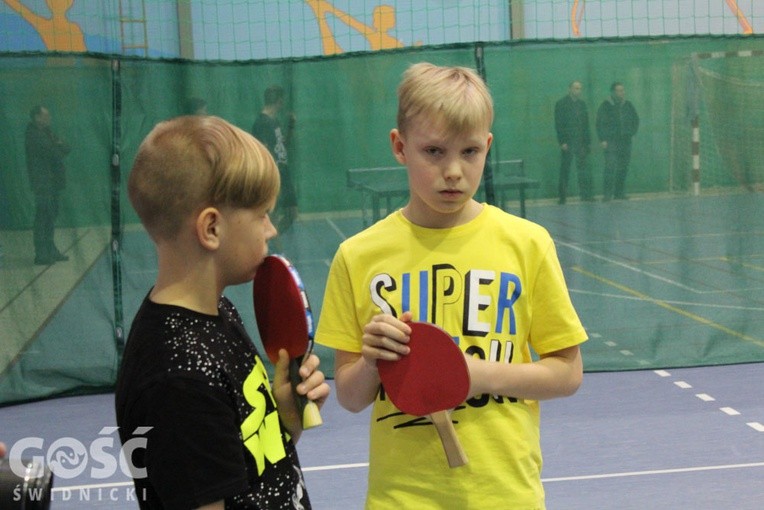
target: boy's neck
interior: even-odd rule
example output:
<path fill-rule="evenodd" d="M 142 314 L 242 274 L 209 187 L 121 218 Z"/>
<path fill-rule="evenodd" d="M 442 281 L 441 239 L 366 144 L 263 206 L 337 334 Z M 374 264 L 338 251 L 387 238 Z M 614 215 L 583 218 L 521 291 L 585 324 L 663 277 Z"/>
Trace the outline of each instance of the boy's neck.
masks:
<path fill-rule="evenodd" d="M 192 292 L 188 292 L 188 288 L 180 283 L 168 286 L 163 286 L 158 280 L 150 294 L 151 301 L 158 304 L 172 305 L 188 309 L 197 312 L 209 315 L 218 315 L 218 308 L 219 296 L 204 295 Z"/>
<path fill-rule="evenodd" d="M 424 228 L 439 229 L 451 228 L 468 223 L 477 217 L 483 211 L 483 205 L 473 198 L 464 204 L 464 205 L 459 211 L 448 214 L 438 214 L 434 213 L 425 205 L 415 200 L 411 200 L 402 210 L 404 217 L 414 224 Z"/>
<path fill-rule="evenodd" d="M 178 306 L 209 315 L 217 315 L 219 298 L 223 290 L 216 278 L 214 269 L 209 260 L 198 259 L 192 254 L 187 253 L 182 256 L 158 249 L 158 277 L 149 297 L 154 303 Z"/>

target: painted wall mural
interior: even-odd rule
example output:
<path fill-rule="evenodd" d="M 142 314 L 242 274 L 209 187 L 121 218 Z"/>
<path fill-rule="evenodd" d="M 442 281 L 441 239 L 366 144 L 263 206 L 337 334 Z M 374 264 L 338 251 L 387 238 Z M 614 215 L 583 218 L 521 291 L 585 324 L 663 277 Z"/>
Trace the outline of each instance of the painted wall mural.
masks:
<path fill-rule="evenodd" d="M 195 59 L 241 60 L 329 55 L 358 51 L 374 51 L 420 45 L 435 45 L 474 41 L 500 41 L 510 38 L 510 15 L 508 2 L 501 0 L 458 2 L 443 0 L 255 0 L 247 2 L 219 0 L 189 0 Z M 757 0 L 667 0 L 663 1 L 585 0 L 528 0 L 523 3 L 524 37 L 530 39 L 552 39 L 707 34 L 750 34 L 764 30 L 764 2 Z M 120 10 L 140 8 L 145 12 L 146 52 L 150 57 L 179 57 L 179 22 L 175 0 L 1 0 L 0 5 L 0 51 L 48 51 L 118 53 L 123 52 L 124 23 L 120 23 Z"/>

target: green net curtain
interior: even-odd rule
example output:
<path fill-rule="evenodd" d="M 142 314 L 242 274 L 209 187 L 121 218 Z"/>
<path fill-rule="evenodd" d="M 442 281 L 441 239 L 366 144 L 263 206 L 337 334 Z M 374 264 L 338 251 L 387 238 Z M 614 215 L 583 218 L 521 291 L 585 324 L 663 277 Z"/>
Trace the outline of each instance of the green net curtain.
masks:
<path fill-rule="evenodd" d="M 695 37 L 687 38 L 565 42 L 460 44 L 318 58 L 235 62 L 200 62 L 83 55 L 0 54 L 0 233 L 2 302 L 0 306 L 0 404 L 111 388 L 129 323 L 157 273 L 153 248 L 126 199 L 125 182 L 138 144 L 157 122 L 182 113 L 188 97 L 204 98 L 210 114 L 218 115 L 248 131 L 261 108 L 263 91 L 270 85 L 282 85 L 287 93 L 285 113 L 293 112 L 298 120 L 290 149 L 290 164 L 295 174 L 301 220 L 328 218 L 327 224 L 350 220 L 342 235 L 361 229 L 361 196 L 346 187 L 347 169 L 396 165 L 389 151 L 389 131 L 395 124 L 396 86 L 408 64 L 419 61 L 481 68 L 495 97 L 496 113 L 491 160 L 523 159 L 526 175 L 540 182 L 528 199 L 537 204 L 552 203 L 556 196 L 559 156 L 553 125 L 554 102 L 565 94 L 570 80 L 581 80 L 593 127 L 594 113 L 614 80 L 623 82 L 643 121 L 635 144 L 629 191 L 638 195 L 692 194 L 692 118 L 697 111 L 702 131 L 700 187 L 742 191 L 740 175 L 747 175 L 745 183 L 758 187 L 762 180 L 759 168 L 735 163 L 716 146 L 725 145 L 725 125 L 745 125 L 745 137 L 734 143 L 760 144 L 760 125 L 742 113 L 759 107 L 760 76 L 745 65 L 761 68 L 761 57 L 750 57 L 743 63 L 720 59 L 698 63 L 694 54 L 715 51 L 735 52 L 764 49 L 764 40 L 757 37 Z M 26 170 L 24 135 L 31 107 L 42 103 L 51 111 L 54 130 L 68 139 L 73 149 L 66 158 L 67 180 L 56 225 L 56 240 L 71 258 L 67 263 L 41 267 L 33 264 L 32 233 L 34 202 Z M 323 282 L 332 253 L 341 239 L 308 230 L 286 234 L 283 249 L 316 266 L 308 286 L 315 310 L 320 311 Z M 248 301 L 250 289 L 244 286 L 231 290 L 255 338 L 256 330 Z M 735 361 L 709 348 L 700 359 L 671 359 L 674 365 Z M 595 145 L 591 158 L 598 194 L 603 154 Z M 615 356 L 598 362 L 598 369 L 633 368 Z M 738 361 L 762 360 L 761 351 L 739 355 Z M 321 352 L 327 374 L 332 375 L 331 353 Z M 665 356 L 648 359 L 648 366 L 666 365 Z M 743 91 L 728 98 L 730 82 Z"/>

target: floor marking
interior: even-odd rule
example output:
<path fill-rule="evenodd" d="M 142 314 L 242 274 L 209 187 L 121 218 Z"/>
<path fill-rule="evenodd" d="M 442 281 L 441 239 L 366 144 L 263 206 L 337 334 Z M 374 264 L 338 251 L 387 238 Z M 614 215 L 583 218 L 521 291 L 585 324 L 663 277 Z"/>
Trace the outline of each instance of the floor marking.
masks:
<path fill-rule="evenodd" d="M 327 222 L 333 230 L 337 233 L 341 240 L 345 241 L 347 237 L 343 231 L 337 226 L 335 222 L 330 219 L 327 218 Z"/>
<path fill-rule="evenodd" d="M 729 407 L 723 407 L 719 409 L 726 414 L 730 416 L 733 416 L 740 415 L 740 412 L 739 412 L 733 408 Z"/>
<path fill-rule="evenodd" d="M 677 381 L 673 383 L 680 388 L 685 389 L 687 389 L 692 388 L 692 385 L 684 381 Z"/>
<path fill-rule="evenodd" d="M 702 291 L 699 290 L 680 283 L 676 281 L 643 270 L 628 264 L 606 257 L 595 252 L 589 251 L 574 245 L 558 241 L 557 244 L 588 255 L 592 257 L 604 260 L 610 263 L 635 272 L 658 280 L 663 282 L 689 291 L 698 294 Z"/>
<path fill-rule="evenodd" d="M 670 305 L 687 306 L 699 308 L 724 309 L 743 311 L 764 311 L 764 307 L 757 307 L 730 305 L 716 304 L 688 301 L 662 300 L 662 302 Z M 643 297 L 629 296 L 625 296 L 621 294 L 613 294 L 569 288 L 569 292 L 578 294 L 595 296 L 603 298 L 642 301 Z M 706 295 L 722 293 L 727 294 L 731 292 L 741 292 L 758 291 L 764 289 L 764 287 L 758 287 L 756 288 L 740 288 L 716 291 L 704 291 L 699 293 Z"/>
<path fill-rule="evenodd" d="M 627 350 L 621 350 L 620 353 L 625 356 L 633 356 L 633 353 L 631 351 Z"/>
<path fill-rule="evenodd" d="M 608 346 L 613 347 L 617 346 L 617 343 L 612 341 L 605 341 L 604 343 Z"/>
<path fill-rule="evenodd" d="M 702 393 L 700 394 L 696 394 L 696 397 L 702 400 L 708 402 L 717 400 L 715 398 L 707 394 Z"/>
<path fill-rule="evenodd" d="M 764 462 L 757 462 L 753 463 L 679 468 L 601 474 L 547 478 L 542 478 L 542 482 L 546 483 L 557 482 L 589 480 L 643 476 L 651 476 L 655 475 L 735 469 L 755 468 L 764 467 Z M 75 491 L 99 488 L 133 486 L 133 481 L 63 487 L 54 487 L 51 492 Z M 307 467 L 302 468 L 303 472 L 329 471 L 339 469 L 349 469 L 368 468 L 369 463 L 360 463 Z"/>
<path fill-rule="evenodd" d="M 630 472 L 606 474 L 568 477 L 545 478 L 541 481 L 547 483 L 551 482 L 574 481 L 600 479 L 640 476 L 648 476 L 662 474 L 668 474 L 707 471 L 733 469 L 764 467 L 764 462 L 741 464 L 710 466 L 705 466 L 686 468 L 681 468 L 657 470 L 653 470 Z"/>
<path fill-rule="evenodd" d="M 750 422 L 746 424 L 758 432 L 764 432 L 764 425 L 758 422 Z"/>
<path fill-rule="evenodd" d="M 365 463 L 358 463 L 344 464 L 323 466 L 309 467 L 302 468 L 302 471 L 306 472 L 311 471 L 323 471 L 345 469 L 363 468 L 369 466 L 369 462 Z"/>
<path fill-rule="evenodd" d="M 661 377 L 670 377 L 671 374 L 667 371 L 663 370 L 655 370 L 654 373 Z"/>
<path fill-rule="evenodd" d="M 573 270 L 601 282 L 612 286 L 627 293 L 641 298 L 646 301 L 693 320 L 745 341 L 759 346 L 764 347 L 764 340 L 751 337 L 745 334 L 731 329 L 725 326 L 705 318 L 669 304 L 662 300 L 644 294 L 636 290 L 590 272 L 579 266 L 574 266 Z"/>

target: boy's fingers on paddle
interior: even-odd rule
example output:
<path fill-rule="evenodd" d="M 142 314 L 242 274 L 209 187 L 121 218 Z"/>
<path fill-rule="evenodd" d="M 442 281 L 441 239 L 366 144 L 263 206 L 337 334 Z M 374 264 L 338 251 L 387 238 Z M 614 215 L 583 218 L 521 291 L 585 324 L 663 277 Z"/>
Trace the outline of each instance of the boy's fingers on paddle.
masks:
<path fill-rule="evenodd" d="M 373 317 L 369 323 L 364 328 L 364 333 L 379 336 L 384 336 L 402 343 L 408 342 L 411 329 L 407 323 L 400 319 L 388 314 L 380 314 Z M 407 311 L 402 318 L 410 317 L 411 314 Z"/>
<path fill-rule="evenodd" d="M 313 353 L 307 356 L 300 368 L 300 374 L 304 381 L 297 385 L 296 390 L 298 394 L 305 395 L 310 399 L 316 401 L 323 401 L 328 395 L 330 390 L 329 386 L 325 382 L 325 376 L 322 371 L 318 370 L 319 361 L 318 356 Z"/>
<path fill-rule="evenodd" d="M 404 322 L 388 314 L 381 314 L 376 316 L 364 327 L 362 355 L 370 365 L 374 366 L 377 359 L 381 359 L 393 361 L 411 352 L 407 345 L 411 328 Z"/>
<path fill-rule="evenodd" d="M 376 360 L 381 360 L 394 361 L 399 359 L 404 355 L 408 354 L 408 352 L 398 352 L 380 345 L 370 345 L 364 342 L 361 353 L 362 355 L 369 365 L 374 366 L 376 365 Z M 393 341 L 389 341 L 392 346 L 399 349 L 409 349 L 405 346 Z"/>
<path fill-rule="evenodd" d="M 304 379 L 310 376 L 313 372 L 317 371 L 320 364 L 320 358 L 315 354 L 311 352 L 311 354 L 303 358 L 299 371 L 301 377 Z"/>

